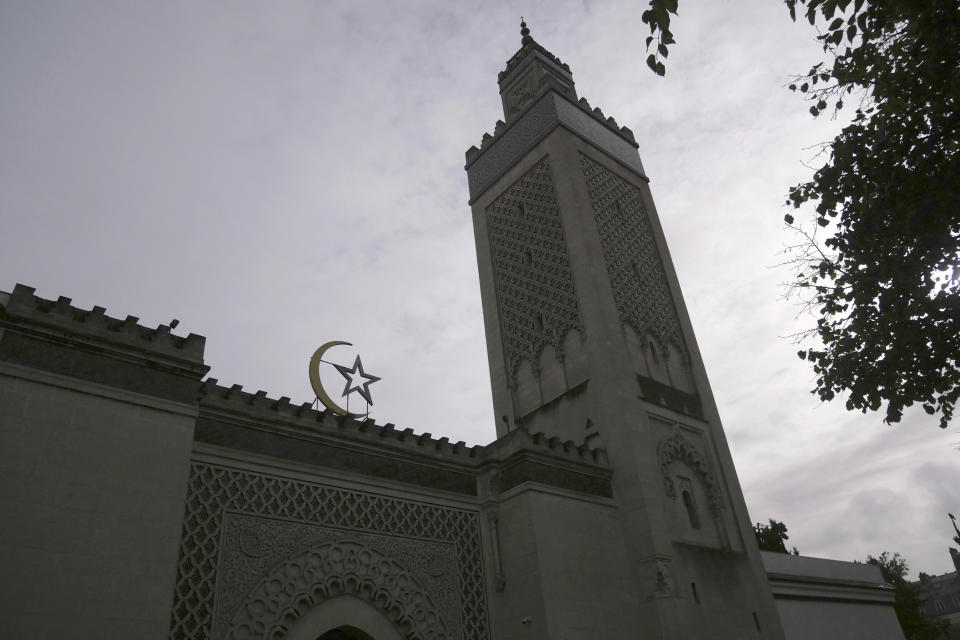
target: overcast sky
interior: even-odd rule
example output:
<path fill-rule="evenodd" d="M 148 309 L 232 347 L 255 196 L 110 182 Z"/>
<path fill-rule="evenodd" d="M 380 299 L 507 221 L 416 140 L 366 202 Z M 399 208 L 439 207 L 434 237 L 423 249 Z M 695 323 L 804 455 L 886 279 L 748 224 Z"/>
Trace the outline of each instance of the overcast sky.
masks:
<path fill-rule="evenodd" d="M 113 317 L 138 316 L 148 327 L 179 318 L 178 334 L 204 334 L 211 378 L 303 402 L 313 399 L 306 371 L 311 352 L 325 340 L 353 341 L 368 371 L 383 378 L 372 387 L 376 420 L 482 445 L 495 437 L 463 153 L 502 117 L 495 77 L 520 44 L 518 17 L 525 15 L 536 39 L 572 67 L 579 95 L 634 129 L 753 520 L 782 519 L 802 554 L 850 560 L 887 550 L 903 553 L 915 574 L 951 571 L 949 511 L 959 511 L 957 426 L 942 432 L 924 413 L 909 413 L 895 428 L 882 424 L 881 415 L 848 414 L 839 402 L 822 406 L 810 392 L 814 377 L 787 336 L 815 322 L 781 297 L 789 272 L 776 267 L 790 238 L 782 223 L 786 187 L 807 177 L 814 144 L 830 138 L 841 123 L 813 121 L 799 97 L 784 89 L 791 75 L 820 60 L 809 24 L 792 24 L 781 2 L 681 1 L 665 79 L 645 67 L 643 1 L 596 2 L 592 0 L 341 2 L 52 2 L 1 0 L 0 10 L 0 291 L 24 282 L 44 297 L 68 296 L 82 309 L 102 304 Z"/>

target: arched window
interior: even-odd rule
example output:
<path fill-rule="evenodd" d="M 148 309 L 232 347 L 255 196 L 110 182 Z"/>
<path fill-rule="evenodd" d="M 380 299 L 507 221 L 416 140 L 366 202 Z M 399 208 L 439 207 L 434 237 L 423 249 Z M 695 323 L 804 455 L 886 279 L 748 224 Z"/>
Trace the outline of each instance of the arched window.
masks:
<path fill-rule="evenodd" d="M 688 518 L 691 526 L 695 529 L 700 529 L 700 523 L 695 504 L 689 490 L 684 489 L 682 493 L 682 499 L 687 512 Z"/>

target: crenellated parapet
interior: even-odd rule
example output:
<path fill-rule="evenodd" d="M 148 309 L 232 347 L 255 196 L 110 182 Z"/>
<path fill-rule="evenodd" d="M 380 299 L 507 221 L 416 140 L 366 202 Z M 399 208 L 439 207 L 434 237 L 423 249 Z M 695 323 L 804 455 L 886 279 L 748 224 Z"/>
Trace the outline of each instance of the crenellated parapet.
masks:
<path fill-rule="evenodd" d="M 599 107 L 592 107 L 586 98 L 581 97 L 575 103 L 582 111 L 611 131 L 636 146 L 637 144 L 635 136 L 632 130 L 625 126 L 620 126 L 614 117 L 605 115 Z M 466 153 L 466 159 L 467 165 L 480 156 L 480 154 L 490 148 L 510 128 L 503 120 L 497 120 L 494 126 L 493 134 L 483 133 L 480 146 L 471 146 Z"/>
<path fill-rule="evenodd" d="M 60 296 L 55 301 L 34 295 L 35 288 L 17 283 L 8 299 L 0 305 L 3 317 L 62 332 L 68 336 L 129 347 L 159 355 L 202 363 L 205 343 L 205 337 L 191 333 L 186 337 L 174 335 L 169 325 L 159 325 L 155 329 L 138 324 L 139 318 L 129 315 L 122 319 L 107 316 L 105 308 L 98 306 L 85 310 L 73 306 L 70 298 Z"/>
<path fill-rule="evenodd" d="M 490 471 L 503 480 L 499 492 L 529 481 L 602 496 L 609 494 L 610 475 L 605 451 L 572 441 L 563 441 L 520 429 L 485 446 L 458 442 L 371 419 L 337 415 L 331 411 L 314 409 L 311 402 L 296 404 L 289 397 L 271 398 L 265 391 L 245 392 L 241 385 L 223 386 L 215 379 L 208 379 L 200 387 L 199 415 L 195 436 L 197 442 L 305 463 L 339 472 L 347 472 L 466 495 L 478 496 L 478 478 Z"/>
<path fill-rule="evenodd" d="M 476 201 L 488 188 L 518 161 L 558 128 L 562 128 L 578 137 L 603 149 L 611 158 L 645 178 L 645 174 L 637 151 L 638 145 L 632 130 L 620 126 L 613 117 L 608 117 L 598 108 L 592 107 L 586 99 L 567 95 L 549 85 L 524 104 L 522 111 L 506 121 L 497 121 L 493 135 L 484 134 L 480 147 L 473 146 L 465 152 L 471 203 Z"/>
<path fill-rule="evenodd" d="M 549 436 L 542 432 L 530 432 L 522 426 L 495 441 L 486 447 L 487 456 L 494 457 L 504 457 L 522 450 L 533 451 L 555 455 L 571 461 L 600 465 L 608 465 L 607 452 L 602 448 L 591 447 L 585 442 L 578 443 L 573 440 L 563 440 L 554 436 Z"/>
<path fill-rule="evenodd" d="M 632 130 L 625 126 L 619 126 L 614 117 L 605 115 L 599 107 L 592 107 L 586 98 L 580 97 L 577 103 L 584 111 L 589 113 L 594 119 L 603 124 L 612 131 L 619 134 L 632 143 L 636 144 L 636 140 Z"/>
<path fill-rule="evenodd" d="M 469 446 L 463 441 L 451 443 L 448 437 L 435 438 L 429 433 L 418 433 L 410 428 L 397 428 L 395 424 L 387 422 L 379 424 L 372 418 L 357 418 L 339 415 L 327 409 L 320 410 L 313 408 L 314 403 L 293 404 L 290 397 L 270 398 L 265 391 L 247 392 L 238 383 L 229 387 L 219 385 L 217 379 L 209 378 L 200 386 L 200 404 L 202 412 L 230 414 L 247 422 L 251 421 L 263 425 L 273 425 L 282 426 L 305 435 L 332 436 L 346 438 L 358 443 L 404 449 L 417 454 L 444 458 L 458 463 L 483 457 L 485 447 L 478 445 Z"/>
<path fill-rule="evenodd" d="M 104 308 L 96 306 L 89 310 L 76 308 L 66 296 L 51 300 L 36 296 L 33 288 L 17 284 L 11 293 L 0 293 L 0 363 L 94 383 L 142 395 L 188 404 L 195 404 L 197 383 L 209 369 L 203 362 L 205 338 L 192 333 L 186 337 L 175 336 L 167 324 L 152 328 L 140 325 L 136 316 L 121 319 L 108 316 Z"/>
<path fill-rule="evenodd" d="M 400 447 L 416 453 L 447 458 L 452 461 L 481 461 L 502 457 L 503 453 L 525 448 L 591 464 L 606 465 L 606 451 L 570 440 L 562 441 L 555 437 L 548 437 L 543 433 L 532 433 L 519 428 L 508 438 L 503 438 L 486 445 L 467 445 L 463 440 L 451 443 L 448 437 L 435 437 L 429 432 L 418 433 L 411 428 L 399 428 L 393 423 L 378 423 L 372 418 L 357 418 L 338 415 L 327 409 L 316 409 L 311 401 L 294 405 L 289 397 L 271 398 L 262 389 L 255 392 L 244 391 L 242 385 L 222 386 L 216 378 L 209 378 L 201 384 L 199 393 L 201 410 L 230 412 L 262 424 L 281 423 L 308 433 L 344 436 L 362 442 Z"/>

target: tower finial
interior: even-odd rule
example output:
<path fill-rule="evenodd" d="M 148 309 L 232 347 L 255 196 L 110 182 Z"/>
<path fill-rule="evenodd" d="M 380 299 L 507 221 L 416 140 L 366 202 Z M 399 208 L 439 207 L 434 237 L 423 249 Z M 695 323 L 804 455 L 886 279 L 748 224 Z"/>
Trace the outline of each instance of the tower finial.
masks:
<path fill-rule="evenodd" d="M 530 35 L 530 31 L 527 26 L 522 16 L 521 17 L 521 32 L 522 40 L 521 42 L 522 46 L 533 43 L 534 41 Z"/>

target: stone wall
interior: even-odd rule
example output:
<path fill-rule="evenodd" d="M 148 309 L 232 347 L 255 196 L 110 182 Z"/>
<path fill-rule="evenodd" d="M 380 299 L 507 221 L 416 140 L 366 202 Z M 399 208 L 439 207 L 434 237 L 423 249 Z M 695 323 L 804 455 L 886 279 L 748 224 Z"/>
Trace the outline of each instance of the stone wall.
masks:
<path fill-rule="evenodd" d="M 892 606 L 894 598 L 893 588 L 884 583 L 879 566 L 769 552 L 761 552 L 762 557 L 783 627 L 786 640 L 805 640 L 811 638 L 841 638 L 845 640 L 903 640 L 904 636 Z"/>
<path fill-rule="evenodd" d="M 0 529 L 0 561 L 3 567 L 4 598 L 0 598 L 0 638 L 164 638 L 169 622 L 194 418 L 183 407 L 45 373 L 39 374 L 0 363 L 0 496 L 5 524 Z"/>
<path fill-rule="evenodd" d="M 104 309 L 77 310 L 66 297 L 53 301 L 34 296 L 31 288 L 17 285 L 11 294 L 0 294 L 0 497 L 5 523 L 0 529 L 0 561 L 3 567 L 0 637 L 163 638 L 168 628 L 190 454 L 192 450 L 198 380 L 207 370 L 202 361 L 204 340 L 201 336 L 176 337 L 164 325 L 153 330 L 139 325 L 135 316 L 120 320 L 104 315 Z"/>

